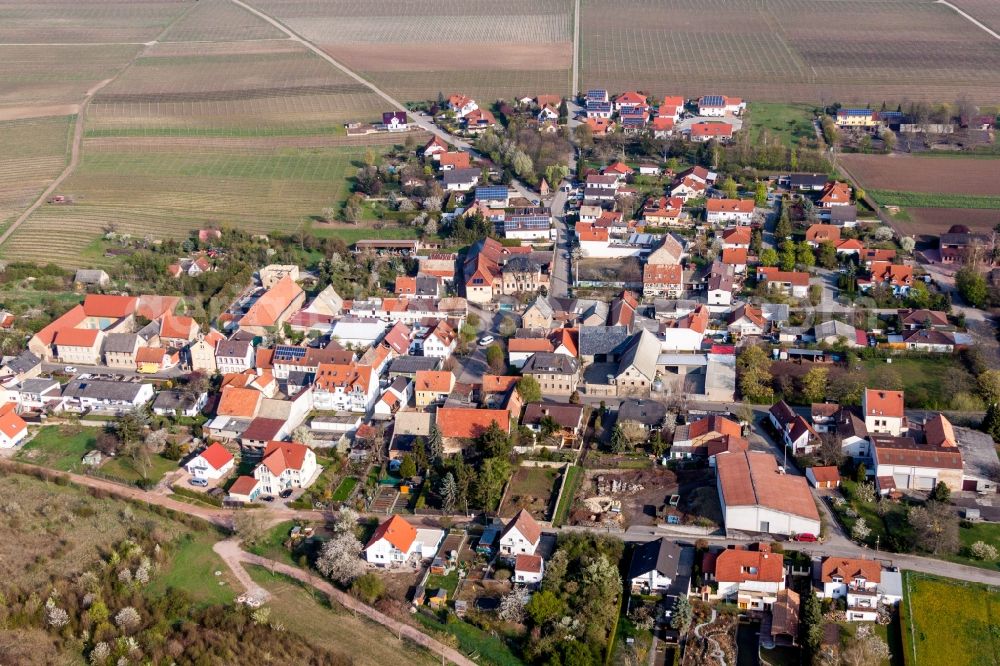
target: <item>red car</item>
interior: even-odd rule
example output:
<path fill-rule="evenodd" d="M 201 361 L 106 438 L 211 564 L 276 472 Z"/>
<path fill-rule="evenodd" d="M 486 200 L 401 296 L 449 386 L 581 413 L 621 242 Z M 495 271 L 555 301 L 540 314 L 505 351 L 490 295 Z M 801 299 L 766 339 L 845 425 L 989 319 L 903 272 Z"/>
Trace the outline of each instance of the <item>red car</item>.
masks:
<path fill-rule="evenodd" d="M 798 534 L 793 537 L 793 541 L 806 542 L 817 542 L 818 540 L 817 536 L 813 534 L 809 533 L 801 533 L 803 534 Z"/>

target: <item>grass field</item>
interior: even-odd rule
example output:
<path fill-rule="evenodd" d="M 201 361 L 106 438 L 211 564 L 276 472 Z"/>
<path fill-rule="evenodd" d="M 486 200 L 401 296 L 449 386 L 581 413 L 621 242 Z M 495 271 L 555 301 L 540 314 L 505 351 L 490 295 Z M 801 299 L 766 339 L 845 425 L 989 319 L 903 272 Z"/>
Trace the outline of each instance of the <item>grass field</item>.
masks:
<path fill-rule="evenodd" d="M 82 468 L 81 461 L 84 455 L 94 447 L 99 428 L 80 427 L 76 430 L 54 426 L 46 426 L 39 429 L 32 439 L 16 454 L 15 459 L 62 471 L 77 471 Z"/>
<path fill-rule="evenodd" d="M 564 489 L 557 506 L 552 521 L 554 525 L 561 525 L 568 519 L 575 495 L 580 485 L 583 475 L 583 469 L 575 465 L 571 465 L 566 472 L 566 478 L 564 482 Z"/>
<path fill-rule="evenodd" d="M 990 196 L 978 196 L 965 194 L 945 193 L 932 193 L 882 190 L 867 190 L 868 194 L 880 205 L 892 205 L 906 207 L 939 208 L 1000 209 L 1000 195 Z"/>
<path fill-rule="evenodd" d="M 178 468 L 178 462 L 166 459 L 158 455 L 150 456 L 149 466 L 144 472 L 138 469 L 131 458 L 124 455 L 120 455 L 105 462 L 99 469 L 103 473 L 130 482 L 136 482 L 144 479 L 155 480 L 161 479 L 165 474 Z"/>
<path fill-rule="evenodd" d="M 955 555 L 946 556 L 942 559 L 972 566 L 989 569 L 1000 573 L 1000 561 L 989 562 L 980 560 L 976 560 L 966 556 L 966 551 L 972 544 L 981 541 L 992 545 L 1000 551 L 1000 524 L 992 523 L 975 523 L 970 527 L 960 527 L 959 534 L 963 551 Z"/>
<path fill-rule="evenodd" d="M 595 0 L 581 2 L 581 88 L 604 87 L 614 90 L 640 89 L 655 95 L 679 94 L 691 97 L 712 93 L 744 96 L 755 101 L 829 103 L 838 100 L 845 104 L 924 98 L 937 102 L 956 99 L 961 93 L 984 103 L 1000 102 L 1000 54 L 995 39 L 946 6 L 920 0 L 886 2 L 783 0 L 762 3 L 754 0 L 624 0 L 612 3 Z"/>
<path fill-rule="evenodd" d="M 213 532 L 206 532 L 185 536 L 175 544 L 168 565 L 155 576 L 148 590 L 149 594 L 156 595 L 165 593 L 169 587 L 184 591 L 197 601 L 206 604 L 230 604 L 240 590 L 228 567 L 212 549 L 213 544 L 220 537 Z M 221 572 L 217 577 L 214 572 Z"/>
<path fill-rule="evenodd" d="M 878 383 L 877 378 L 884 373 L 896 373 L 902 381 L 902 389 L 906 392 L 907 402 L 919 396 L 926 397 L 925 406 L 932 408 L 948 408 L 950 397 L 942 392 L 940 379 L 950 368 L 954 367 L 955 361 L 948 355 L 939 355 L 942 357 L 903 357 L 893 358 L 892 365 L 886 364 L 884 360 L 876 359 L 864 361 L 864 366 L 872 383 L 867 384 L 873 386 Z M 878 388 L 891 388 L 887 386 L 874 386 Z"/>
<path fill-rule="evenodd" d="M 291 530 L 294 525 L 294 521 L 284 521 L 269 529 L 264 539 L 248 549 L 252 553 L 298 567 L 298 564 L 290 551 L 284 547 L 284 542 L 288 539 Z"/>
<path fill-rule="evenodd" d="M 975 666 L 1000 663 L 1000 635 L 996 630 L 996 619 L 1000 614 L 1000 590 L 948 579 L 936 578 L 908 571 L 904 573 L 904 593 L 902 623 L 904 648 L 907 652 L 907 663 L 922 666 Z"/>
<path fill-rule="evenodd" d="M 495 666 L 522 666 L 523 663 L 500 638 L 466 622 L 457 621 L 445 624 L 423 613 L 417 613 L 414 617 L 426 628 L 452 635 L 457 639 L 460 649 L 464 654 L 476 656 L 477 661 Z"/>
<path fill-rule="evenodd" d="M 763 102 L 751 102 L 748 107 L 748 119 L 752 141 L 756 142 L 762 131 L 766 129 L 771 137 L 778 136 L 786 146 L 797 145 L 803 137 L 813 144 L 817 141 L 812 121 L 814 114 L 814 109 L 811 105 L 803 104 L 786 104 Z"/>
<path fill-rule="evenodd" d="M 400 654 L 405 654 L 407 662 L 422 666 L 431 666 L 439 662 L 429 652 L 407 641 L 402 641 L 386 629 L 330 603 L 326 596 L 294 580 L 280 574 L 273 574 L 260 566 L 248 565 L 247 570 L 253 580 L 273 595 L 266 605 L 271 609 L 271 619 L 279 621 L 289 630 L 305 637 L 321 646 L 349 655 L 353 663 L 378 666 L 398 661 Z"/>
<path fill-rule="evenodd" d="M 44 482 L 29 476 L 17 474 L 0 474 L 0 505 L 5 508 L 0 514 L 0 528 L 6 537 L 0 541 L 0 558 L 11 571 L 16 571 L 19 584 L 40 586 L 47 582 L 53 570 L 69 576 L 88 568 L 112 545 L 124 539 L 132 527 L 149 522 L 158 528 L 165 543 L 189 532 L 188 528 L 172 520 L 158 516 L 142 508 L 116 500 L 96 499 L 77 487 Z"/>
<path fill-rule="evenodd" d="M 338 485 L 334 491 L 332 497 L 332 501 L 339 502 L 346 501 L 359 482 L 358 478 L 349 476 L 344 478 Z"/>

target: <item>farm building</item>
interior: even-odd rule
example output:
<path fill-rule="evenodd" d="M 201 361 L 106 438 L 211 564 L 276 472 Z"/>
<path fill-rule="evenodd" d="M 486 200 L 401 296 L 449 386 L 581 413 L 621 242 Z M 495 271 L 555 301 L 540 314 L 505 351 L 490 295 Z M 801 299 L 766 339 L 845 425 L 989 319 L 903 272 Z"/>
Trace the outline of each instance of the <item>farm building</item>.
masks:
<path fill-rule="evenodd" d="M 716 456 L 717 485 L 726 531 L 787 535 L 805 533 L 818 534 L 820 530 L 820 516 L 805 478 L 786 474 L 770 453 L 745 451 L 722 453 Z"/>

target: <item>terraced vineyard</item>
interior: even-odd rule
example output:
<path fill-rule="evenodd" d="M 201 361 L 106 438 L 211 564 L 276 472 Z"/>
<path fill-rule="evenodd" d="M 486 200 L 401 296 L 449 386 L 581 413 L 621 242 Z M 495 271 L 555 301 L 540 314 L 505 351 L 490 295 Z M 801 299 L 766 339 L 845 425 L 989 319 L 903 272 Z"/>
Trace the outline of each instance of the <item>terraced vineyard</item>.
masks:
<path fill-rule="evenodd" d="M 525 95 L 569 93 L 571 87 L 573 4 L 570 0 L 502 0 L 498 2 L 447 0 L 430 3 L 402 4 L 385 0 L 359 3 L 348 0 L 252 0 L 251 4 L 278 19 L 393 96 L 404 101 L 423 100 L 458 92 L 489 102 Z"/>
<path fill-rule="evenodd" d="M 72 117 L 48 117 L 4 122 L 0 122 L 0 179 L 0 225 L 5 226 L 22 210 L 32 203 L 48 184 L 57 177 L 66 163 L 71 121 Z"/>
<path fill-rule="evenodd" d="M 710 93 L 742 95 L 756 101 L 871 103 L 921 98 L 936 102 L 953 100 L 962 95 L 986 103 L 1000 103 L 1000 42 L 948 7 L 925 0 L 881 0 L 877 2 L 796 0 L 629 0 L 609 4 L 600 0 L 581 0 L 581 87 L 637 88 L 656 94 L 680 94 L 690 97 Z"/>

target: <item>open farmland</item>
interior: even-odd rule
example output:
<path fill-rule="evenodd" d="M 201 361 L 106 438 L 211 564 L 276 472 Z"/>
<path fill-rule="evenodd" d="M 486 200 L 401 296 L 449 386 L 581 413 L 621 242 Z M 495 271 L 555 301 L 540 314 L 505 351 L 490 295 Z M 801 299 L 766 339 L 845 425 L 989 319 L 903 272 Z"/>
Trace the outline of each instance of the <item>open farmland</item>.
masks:
<path fill-rule="evenodd" d="M 997 589 L 909 572 L 904 573 L 904 596 L 902 612 L 903 648 L 907 651 L 906 662 L 926 666 L 968 666 L 1000 663 L 1000 638 L 996 631 L 996 619 L 1000 614 L 1000 593 Z"/>
<path fill-rule="evenodd" d="M 910 217 L 910 221 L 895 223 L 895 227 L 902 232 L 919 236 L 936 237 L 947 230 L 953 225 L 959 224 L 964 225 L 975 231 L 990 233 L 1000 221 L 1000 210 L 992 209 L 944 208 L 917 208 L 906 208 L 906 214 Z"/>
<path fill-rule="evenodd" d="M 276 18 L 403 102 L 430 99 L 456 92 L 472 95 L 484 101 L 543 93 L 568 95 L 571 86 L 573 3 L 568 0 L 503 0 L 499 2 L 446 0 L 431 4 L 423 3 L 402 4 L 385 0 L 360 3 L 344 0 L 252 0 L 255 7 Z"/>
<path fill-rule="evenodd" d="M 774 0 L 764 3 L 754 0 L 626 0 L 610 3 L 594 0 L 581 0 L 581 87 L 638 88 L 657 95 L 680 94 L 690 97 L 708 93 L 741 95 L 757 101 L 873 103 L 921 98 L 938 102 L 954 100 L 963 94 L 976 101 L 992 103 L 1000 102 L 1000 42 L 948 7 L 924 0 L 889 0 L 875 3 L 856 0 Z"/>
<path fill-rule="evenodd" d="M 1000 33 L 1000 4 L 993 0 L 950 0 L 952 4 L 993 30 Z"/>
<path fill-rule="evenodd" d="M 184 0 L 145 0 L 138 2 L 131 0 L 15 0 L 4 2 L 0 8 L 0 43 L 68 43 L 120 43 L 129 42 L 140 44 L 153 40 L 177 18 L 194 5 Z"/>
<path fill-rule="evenodd" d="M 161 42 L 223 41 L 275 39 L 286 39 L 286 35 L 277 28 L 228 0 L 199 0 L 196 6 L 170 27 L 160 39 Z"/>
<path fill-rule="evenodd" d="M 843 154 L 837 159 L 866 190 L 882 190 L 927 193 L 943 193 L 978 196 L 1000 196 L 1000 160 L 948 157 L 927 157 L 907 155 L 885 155 Z"/>
<path fill-rule="evenodd" d="M 0 146 L 4 147 L 0 153 L 0 225 L 6 224 L 20 211 L 27 207 L 62 170 L 66 162 L 71 118 L 66 116 L 57 116 L 4 122 L 0 122 Z"/>
<path fill-rule="evenodd" d="M 59 190 L 73 197 L 73 205 L 42 207 L 24 223 L 3 247 L 3 256 L 47 260 L 69 266 L 80 266 L 80 259 L 93 264 L 108 264 L 98 240 L 108 225 L 114 225 L 118 232 L 141 238 L 185 238 L 192 230 L 210 223 L 230 224 L 256 233 L 297 229 L 327 206 L 337 206 L 346 198 L 349 188 L 348 178 L 363 161 L 365 146 L 303 149 L 260 145 L 255 150 L 196 149 L 177 150 L 167 146 L 147 145 L 131 146 L 127 139 L 99 146 L 86 141 L 82 163 Z M 61 230 L 54 238 L 52 229 Z"/>

